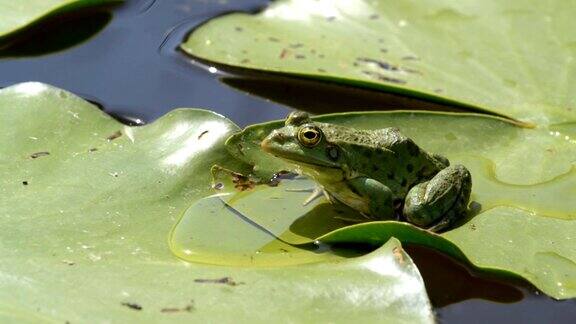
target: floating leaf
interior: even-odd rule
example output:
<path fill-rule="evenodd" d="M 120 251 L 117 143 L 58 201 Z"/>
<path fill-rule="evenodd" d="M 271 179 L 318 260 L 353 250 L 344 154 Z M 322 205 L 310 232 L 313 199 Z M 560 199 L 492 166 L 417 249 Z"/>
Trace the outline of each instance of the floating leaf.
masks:
<path fill-rule="evenodd" d="M 16 1 L 10 0 L 0 0 L 0 49 L 3 42 L 14 34 L 29 28 L 33 25 L 56 16 L 95 7 L 123 2 L 123 0 L 20 0 Z"/>
<path fill-rule="evenodd" d="M 87 319 L 97 322 L 133 322 L 144 317 L 151 322 L 189 320 L 202 322 L 267 321 L 271 318 L 285 318 L 296 322 L 356 320 L 432 323 L 431 309 L 418 271 L 395 239 L 373 253 L 357 258 L 334 257 L 318 264 L 268 268 L 228 267 L 185 263 L 173 256 L 166 241 L 171 229 L 188 206 L 210 193 L 210 167 L 216 163 L 229 167 L 243 166 L 231 159 L 223 144 L 225 139 L 239 128 L 220 115 L 205 110 L 185 109 L 176 110 L 147 126 L 133 127 L 122 125 L 87 102 L 67 92 L 37 83 L 26 83 L 0 90 L 0 215 L 2 234 L 0 241 L 0 317 L 1 321 L 50 322 L 81 322 Z M 255 228 L 251 235 L 259 236 L 259 229 Z"/>
<path fill-rule="evenodd" d="M 524 278 L 546 293 L 556 298 L 572 298 L 576 296 L 576 255 L 573 245 L 576 222 L 576 174 L 574 166 L 576 147 L 574 139 L 560 128 L 553 132 L 538 128 L 525 128 L 501 119 L 472 114 L 392 112 L 388 113 L 351 113 L 320 116 L 315 120 L 363 129 L 373 129 L 394 125 L 426 150 L 447 156 L 453 164 L 462 163 L 470 169 L 473 179 L 472 197 L 475 216 L 460 227 L 438 236 L 405 224 L 394 222 L 367 223 L 332 231 L 343 226 L 339 219 L 341 215 L 322 201 L 306 207 L 300 206 L 306 195 L 281 188 L 268 188 L 269 193 L 256 193 L 226 198 L 229 205 L 285 241 L 295 244 L 304 244 L 319 239 L 328 243 L 341 242 L 359 242 L 381 244 L 391 237 L 432 247 L 461 259 L 468 259 L 476 266 L 515 274 Z M 227 144 L 232 154 L 254 165 L 255 173 L 264 178 L 279 170 L 295 170 L 294 166 L 260 151 L 259 142 L 273 129 L 281 126 L 281 122 L 273 122 L 249 127 L 228 139 Z M 299 188 L 314 188 L 314 182 L 300 183 Z M 321 214 L 320 220 L 315 221 L 311 214 Z"/>
<path fill-rule="evenodd" d="M 423 98 L 430 101 L 489 111 L 528 122 L 546 125 L 576 121 L 576 75 L 573 62 L 576 55 L 576 23 L 573 18 L 576 13 L 576 2 L 557 0 L 536 3 L 528 0 L 501 1 L 495 0 L 438 1 L 416 2 L 372 0 L 277 0 L 258 14 L 233 13 L 213 19 L 195 30 L 181 46 L 184 51 L 203 60 L 225 65 L 338 82 Z"/>

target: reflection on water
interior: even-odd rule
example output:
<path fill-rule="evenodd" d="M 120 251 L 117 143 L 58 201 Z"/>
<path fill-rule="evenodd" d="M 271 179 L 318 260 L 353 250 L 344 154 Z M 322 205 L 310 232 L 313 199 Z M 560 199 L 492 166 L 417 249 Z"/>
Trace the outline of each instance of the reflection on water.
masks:
<path fill-rule="evenodd" d="M 303 79 L 298 79 L 277 75 L 268 78 L 256 77 L 245 71 L 239 71 L 243 77 L 229 77 L 221 78 L 222 82 L 236 89 L 298 109 L 316 114 L 363 110 L 367 111 L 374 110 L 412 109 L 419 110 L 448 111 L 464 111 L 457 108 L 423 101 L 419 99 L 404 97 L 394 94 L 356 88 L 330 83 L 321 83 Z"/>
<path fill-rule="evenodd" d="M 482 277 L 481 275 L 472 273 L 464 266 L 451 258 L 426 247 L 414 245 L 410 245 L 403 247 L 416 264 L 424 280 L 431 301 L 435 307 L 442 307 L 470 299 L 481 299 L 504 303 L 511 303 L 520 301 L 523 297 L 523 293 L 517 288 L 504 282 Z"/>

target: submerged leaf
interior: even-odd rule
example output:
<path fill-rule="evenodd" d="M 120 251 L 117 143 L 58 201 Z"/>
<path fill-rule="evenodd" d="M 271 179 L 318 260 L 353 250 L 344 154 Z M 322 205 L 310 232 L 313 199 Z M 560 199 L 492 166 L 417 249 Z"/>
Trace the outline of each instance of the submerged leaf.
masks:
<path fill-rule="evenodd" d="M 185 52 L 201 59 L 220 64 L 331 81 L 422 98 L 430 101 L 482 110 L 538 124 L 552 124 L 576 121 L 576 83 L 573 59 L 576 54 L 576 37 L 572 32 L 575 28 L 576 2 L 560 0 L 538 2 L 523 0 L 506 1 L 486 0 L 407 2 L 403 1 L 335 0 L 305 1 L 301 0 L 277 0 L 258 14 L 232 13 L 212 20 L 194 30 L 181 47 Z"/>

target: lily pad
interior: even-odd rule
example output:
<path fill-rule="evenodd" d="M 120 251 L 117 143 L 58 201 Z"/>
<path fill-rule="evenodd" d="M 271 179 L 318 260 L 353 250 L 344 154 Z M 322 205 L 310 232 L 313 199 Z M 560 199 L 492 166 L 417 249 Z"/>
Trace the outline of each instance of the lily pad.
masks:
<path fill-rule="evenodd" d="M 193 31 L 181 47 L 187 53 L 202 60 L 224 65 L 337 82 L 422 98 L 434 102 L 488 111 L 527 122 L 543 125 L 576 121 L 576 110 L 574 60 L 576 53 L 576 23 L 573 18 L 576 13 L 576 3 L 562 0 L 535 3 L 527 0 L 444 1 L 411 2 L 376 0 L 321 0 L 312 2 L 301 0 L 278 0 L 257 14 L 235 13 L 215 18 Z"/>
<path fill-rule="evenodd" d="M 334 257 L 327 262 L 298 266 L 263 268 L 213 266 L 183 262 L 172 254 L 166 241 L 169 232 L 187 207 L 210 192 L 210 167 L 216 163 L 231 167 L 242 167 L 225 151 L 224 140 L 239 127 L 216 113 L 194 109 L 178 109 L 147 126 L 131 127 L 121 124 L 89 103 L 65 91 L 37 83 L 26 83 L 0 90 L 0 168 L 0 225 L 3 234 L 0 240 L 0 318 L 4 321 L 45 322 L 81 322 L 89 318 L 94 322 L 171 321 L 186 320 L 216 322 L 246 321 L 265 322 L 272 318 L 283 318 L 295 321 L 339 321 L 344 320 L 414 322 L 428 323 L 433 321 L 430 305 L 417 269 L 395 239 L 373 253 L 357 258 Z"/>
<path fill-rule="evenodd" d="M 12 34 L 20 32 L 42 21 L 60 15 L 72 12 L 95 7 L 123 2 L 123 0 L 22 0 L 18 1 L 6 0 L 0 0 L 0 46 Z"/>
<path fill-rule="evenodd" d="M 437 235 L 419 229 L 410 225 L 393 222 L 374 222 L 334 230 L 342 226 L 337 219 L 338 213 L 326 207 L 326 201 L 320 201 L 304 210 L 301 203 L 305 197 L 300 193 L 283 190 L 272 193 L 228 198 L 228 204 L 284 240 L 294 244 L 303 244 L 318 240 L 328 243 L 347 242 L 380 244 L 394 236 L 404 241 L 429 246 L 471 263 L 478 267 L 521 276 L 549 295 L 560 299 L 576 297 L 576 254 L 573 248 L 574 233 L 576 229 L 576 174 L 575 168 L 576 144 L 571 135 L 560 128 L 553 132 L 539 128 L 524 128 L 505 120 L 484 115 L 412 112 L 390 112 L 386 113 L 352 113 L 319 116 L 316 120 L 364 129 L 371 129 L 389 126 L 398 127 L 426 150 L 447 156 L 452 163 L 462 163 L 470 169 L 473 179 L 472 199 L 475 210 L 459 228 Z M 280 126 L 282 122 L 273 122 L 249 127 L 228 139 L 227 145 L 232 154 L 254 166 L 254 173 L 265 179 L 278 170 L 296 170 L 294 166 L 259 151 L 259 143 L 271 130 Z M 324 223 L 310 221 L 308 216 L 315 208 L 323 208 L 322 217 Z M 310 181 L 298 186 L 311 188 L 315 185 Z M 288 212 L 277 208 L 294 205 Z M 308 226 L 296 226 L 306 220 Z"/>

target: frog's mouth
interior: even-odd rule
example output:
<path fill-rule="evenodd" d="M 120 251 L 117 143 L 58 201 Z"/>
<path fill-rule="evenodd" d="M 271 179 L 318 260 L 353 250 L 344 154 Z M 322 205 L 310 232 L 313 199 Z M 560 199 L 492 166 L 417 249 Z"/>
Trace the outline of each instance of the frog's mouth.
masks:
<path fill-rule="evenodd" d="M 265 152 L 293 164 L 297 164 L 311 168 L 319 168 L 340 169 L 340 166 L 321 159 L 319 159 L 312 155 L 304 154 L 300 147 L 295 144 L 291 145 L 287 143 L 279 145 L 269 137 L 266 137 L 261 143 L 261 149 Z M 286 149 L 286 145 L 294 147 Z"/>

